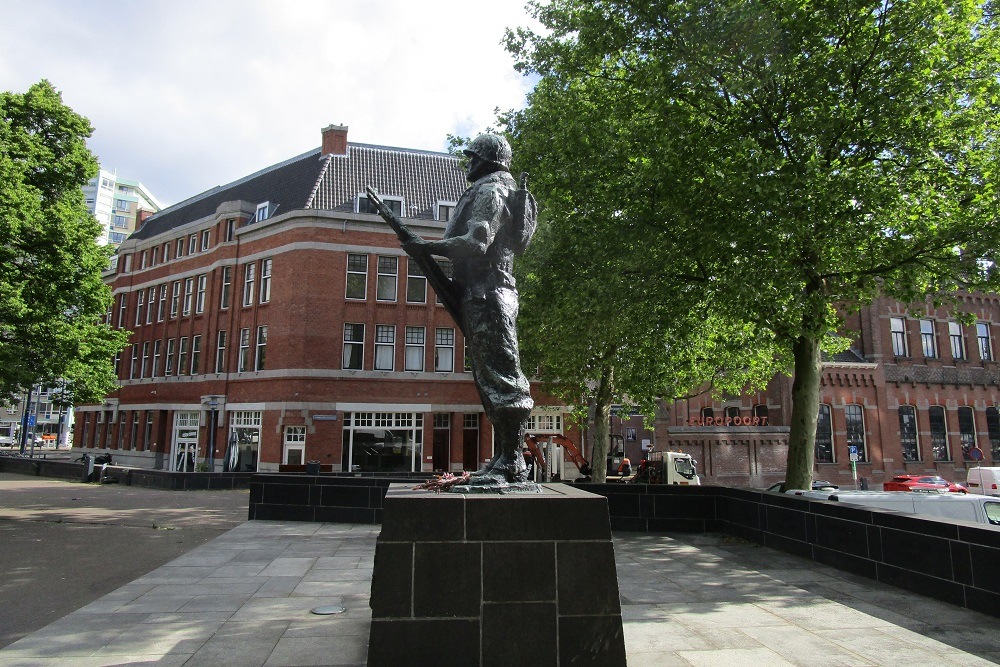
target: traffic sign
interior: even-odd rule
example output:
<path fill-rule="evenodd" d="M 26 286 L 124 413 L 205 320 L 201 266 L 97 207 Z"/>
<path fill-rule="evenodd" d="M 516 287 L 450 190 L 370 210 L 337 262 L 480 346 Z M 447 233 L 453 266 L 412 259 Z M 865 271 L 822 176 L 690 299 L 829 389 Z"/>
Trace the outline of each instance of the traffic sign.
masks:
<path fill-rule="evenodd" d="M 849 445 L 848 450 L 849 450 L 850 460 L 853 462 L 859 461 L 858 447 L 853 445 Z"/>
<path fill-rule="evenodd" d="M 30 429 L 36 425 L 36 417 L 34 414 L 30 414 L 27 418 L 27 425 Z"/>
<path fill-rule="evenodd" d="M 983 460 L 984 456 L 984 451 L 979 447 L 977 446 L 972 448 L 969 452 L 969 458 L 974 461 L 979 461 Z"/>

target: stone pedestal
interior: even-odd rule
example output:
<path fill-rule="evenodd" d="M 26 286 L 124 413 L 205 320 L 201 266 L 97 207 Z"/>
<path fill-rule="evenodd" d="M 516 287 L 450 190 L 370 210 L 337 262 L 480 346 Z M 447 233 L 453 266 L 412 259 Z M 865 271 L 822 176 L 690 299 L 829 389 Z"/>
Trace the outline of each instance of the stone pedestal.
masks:
<path fill-rule="evenodd" d="M 506 495 L 471 495 L 414 491 L 403 485 L 392 485 L 384 501 L 382 530 L 377 543 L 371 596 L 372 618 L 368 662 L 372 667 L 404 665 L 558 666 L 594 665 L 625 666 L 626 660 L 612 539 L 606 498 L 566 485 L 544 485 L 542 494 Z"/>

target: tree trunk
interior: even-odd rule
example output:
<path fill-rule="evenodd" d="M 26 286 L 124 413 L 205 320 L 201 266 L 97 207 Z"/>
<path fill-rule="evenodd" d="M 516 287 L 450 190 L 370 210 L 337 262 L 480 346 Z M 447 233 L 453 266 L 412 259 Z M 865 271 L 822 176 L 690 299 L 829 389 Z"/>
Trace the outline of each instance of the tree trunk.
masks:
<path fill-rule="evenodd" d="M 794 369 L 794 377 L 792 389 L 792 407 L 785 482 L 787 489 L 810 489 L 815 457 L 815 439 L 818 413 L 820 373 L 821 369 L 820 338 L 802 335 L 793 343 Z"/>
<path fill-rule="evenodd" d="M 594 424 L 593 426 L 595 439 L 590 463 L 592 470 L 592 482 L 597 483 L 602 483 L 606 481 L 607 466 L 606 462 L 610 445 L 609 434 L 610 413 L 613 395 L 613 367 L 607 364 L 602 371 L 595 396 Z"/>

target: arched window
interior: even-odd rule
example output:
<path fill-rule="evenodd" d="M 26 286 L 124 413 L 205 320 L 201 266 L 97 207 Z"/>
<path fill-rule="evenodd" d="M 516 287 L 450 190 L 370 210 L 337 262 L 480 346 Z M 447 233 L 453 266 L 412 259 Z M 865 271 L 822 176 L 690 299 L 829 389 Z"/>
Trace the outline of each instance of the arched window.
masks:
<path fill-rule="evenodd" d="M 706 407 L 701 409 L 701 419 L 705 425 L 714 425 L 714 411 L 712 407 Z"/>
<path fill-rule="evenodd" d="M 830 405 L 826 404 L 820 404 L 818 413 L 817 428 L 815 442 L 815 459 L 817 463 L 834 463 L 834 455 L 832 433 L 832 422 Z"/>
<path fill-rule="evenodd" d="M 947 439 L 947 431 L 945 411 L 944 406 L 929 406 L 928 411 L 930 426 L 931 445 L 933 453 L 933 457 L 935 461 L 946 461 L 950 460 Z"/>
<path fill-rule="evenodd" d="M 845 406 L 845 418 L 847 433 L 847 443 L 849 448 L 853 446 L 857 448 L 858 461 L 864 462 L 867 461 L 863 407 L 858 404 L 850 404 Z"/>
<path fill-rule="evenodd" d="M 919 461 L 918 434 L 916 419 L 916 409 L 912 406 L 900 406 L 898 411 L 902 454 L 905 461 Z"/>
<path fill-rule="evenodd" d="M 972 407 L 966 406 L 962 406 L 958 408 L 958 419 L 962 452 L 964 460 L 971 460 L 971 450 L 977 446 L 975 428 L 974 411 Z"/>

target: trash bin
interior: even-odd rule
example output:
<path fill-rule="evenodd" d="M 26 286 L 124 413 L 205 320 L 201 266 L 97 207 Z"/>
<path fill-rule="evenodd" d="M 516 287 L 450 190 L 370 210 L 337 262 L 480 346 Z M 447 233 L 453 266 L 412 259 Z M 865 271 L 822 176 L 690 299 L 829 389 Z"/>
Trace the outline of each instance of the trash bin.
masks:
<path fill-rule="evenodd" d="M 88 453 L 84 453 L 82 458 L 83 458 L 82 482 L 87 483 L 91 481 L 94 469 L 94 462 L 92 457 Z"/>
<path fill-rule="evenodd" d="M 320 475 L 320 461 L 306 461 L 306 475 Z"/>

